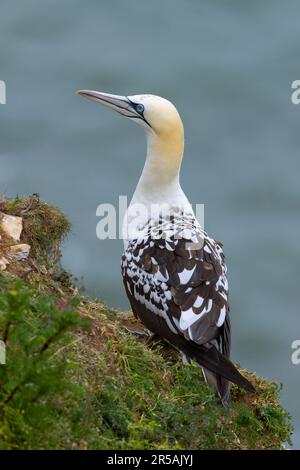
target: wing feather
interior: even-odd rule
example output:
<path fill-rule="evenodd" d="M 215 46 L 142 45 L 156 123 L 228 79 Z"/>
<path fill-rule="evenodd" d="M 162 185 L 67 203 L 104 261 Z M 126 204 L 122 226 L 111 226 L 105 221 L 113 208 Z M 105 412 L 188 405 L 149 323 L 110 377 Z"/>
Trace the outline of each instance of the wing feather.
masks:
<path fill-rule="evenodd" d="M 190 238 L 180 238 L 179 230 L 171 230 L 169 238 L 149 239 L 136 240 L 129 244 L 123 256 L 122 265 L 124 280 L 130 286 L 130 290 L 140 302 L 147 304 L 147 308 L 156 315 L 160 315 L 169 324 L 175 325 L 176 331 L 190 341 L 198 344 L 204 344 L 218 337 L 222 333 L 224 324 L 228 311 L 226 267 L 221 244 L 208 237 L 206 233 L 194 227 L 194 231 L 189 228 Z"/>

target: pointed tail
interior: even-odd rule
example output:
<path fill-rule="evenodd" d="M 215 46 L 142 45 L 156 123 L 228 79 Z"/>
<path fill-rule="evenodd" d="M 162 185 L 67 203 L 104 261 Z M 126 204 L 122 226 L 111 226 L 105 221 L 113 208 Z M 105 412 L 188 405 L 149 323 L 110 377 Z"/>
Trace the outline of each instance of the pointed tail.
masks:
<path fill-rule="evenodd" d="M 254 386 L 242 375 L 240 373 L 231 361 L 224 355 L 218 351 L 216 347 L 212 345 L 208 346 L 201 346 L 195 347 L 184 340 L 180 346 L 180 348 L 185 354 L 193 359 L 202 367 L 220 376 L 252 393 L 255 392 Z"/>
<path fill-rule="evenodd" d="M 249 392 L 255 392 L 255 388 L 237 369 L 234 365 L 228 358 L 218 351 L 216 347 L 212 345 L 212 347 L 199 351 L 195 358 L 198 364 L 234 383 L 243 388 Z"/>

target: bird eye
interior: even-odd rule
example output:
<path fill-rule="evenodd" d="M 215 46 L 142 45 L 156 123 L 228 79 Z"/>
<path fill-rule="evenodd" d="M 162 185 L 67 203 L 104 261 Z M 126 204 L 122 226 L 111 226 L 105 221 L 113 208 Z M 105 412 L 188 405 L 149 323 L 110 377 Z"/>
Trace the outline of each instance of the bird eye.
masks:
<path fill-rule="evenodd" d="M 144 112 L 144 106 L 142 104 L 138 104 L 136 107 L 136 111 L 141 114 Z"/>

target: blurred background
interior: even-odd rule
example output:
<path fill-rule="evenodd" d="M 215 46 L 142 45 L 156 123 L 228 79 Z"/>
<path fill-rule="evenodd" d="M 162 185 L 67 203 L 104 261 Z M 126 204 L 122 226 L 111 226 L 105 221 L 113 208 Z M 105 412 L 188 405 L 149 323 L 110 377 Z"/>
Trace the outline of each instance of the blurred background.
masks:
<path fill-rule="evenodd" d="M 300 4 L 297 0 L 264 2 L 168 0 L 87 1 L 79 0 L 2 0 L 0 20 L 0 77 L 7 85 L 7 105 L 0 105 L 0 192 L 10 196 L 40 193 L 41 198 L 60 207 L 70 219 L 74 228 L 64 245 L 63 266 L 77 276 L 89 295 L 100 298 L 114 307 L 128 308 L 120 274 L 121 241 L 99 241 L 96 237 L 96 208 L 102 202 L 117 204 L 119 195 L 131 196 L 143 167 L 145 148 L 144 133 L 131 122 L 111 111 L 75 95 L 76 89 L 87 88 L 119 94 L 153 93 L 164 96 L 176 104 L 186 125 L 186 148 L 181 177 L 182 185 L 192 203 L 205 203 L 205 227 L 213 237 L 224 242 L 229 271 L 233 333 L 233 358 L 244 367 L 283 383 L 282 401 L 294 418 L 294 447 L 300 448 L 300 408 L 299 401 L 300 367 L 291 363 L 291 342 L 300 337 L 299 286 L 300 270 L 299 217 L 300 195 L 299 187 L 300 107 L 291 103 L 291 83 L 300 77 L 299 49 L 300 31 L 299 26 Z"/>

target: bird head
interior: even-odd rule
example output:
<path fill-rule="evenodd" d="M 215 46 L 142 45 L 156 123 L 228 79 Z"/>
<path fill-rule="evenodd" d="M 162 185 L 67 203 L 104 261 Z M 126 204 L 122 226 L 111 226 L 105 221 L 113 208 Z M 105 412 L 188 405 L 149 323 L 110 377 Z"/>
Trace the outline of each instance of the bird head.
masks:
<path fill-rule="evenodd" d="M 179 114 L 175 106 L 169 101 L 161 97 L 149 94 L 145 94 L 129 96 L 123 96 L 111 94 L 90 90 L 81 90 L 76 93 L 89 99 L 100 103 L 114 110 L 137 123 L 145 129 L 146 133 L 151 134 L 155 134 L 163 138 L 170 137 L 176 133 L 183 137 L 183 125 Z"/>

